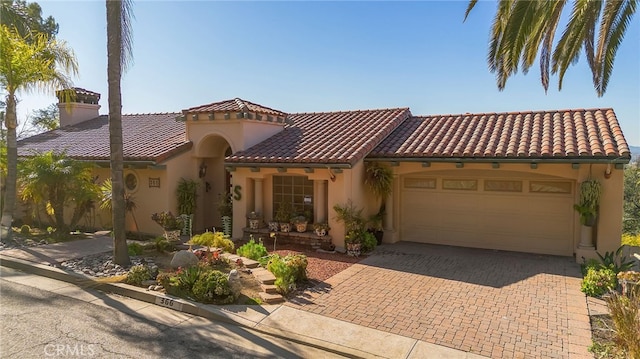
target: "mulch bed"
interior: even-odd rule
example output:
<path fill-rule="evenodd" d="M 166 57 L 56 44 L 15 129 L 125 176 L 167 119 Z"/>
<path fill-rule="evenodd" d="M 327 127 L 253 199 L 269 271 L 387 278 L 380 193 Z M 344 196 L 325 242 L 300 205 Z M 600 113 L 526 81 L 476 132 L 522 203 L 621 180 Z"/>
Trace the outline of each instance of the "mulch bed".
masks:
<path fill-rule="evenodd" d="M 298 244 L 277 242 L 275 252 L 272 239 L 262 241 L 270 254 L 275 253 L 285 256 L 289 254 L 302 254 L 306 256 L 308 261 L 307 272 L 308 282 L 298 287 L 298 290 L 304 290 L 315 286 L 344 270 L 363 259 L 363 257 L 351 257 L 343 253 L 335 252 L 326 252 L 318 251 L 308 246 Z M 236 248 L 237 248 L 248 241 L 236 242 Z"/>

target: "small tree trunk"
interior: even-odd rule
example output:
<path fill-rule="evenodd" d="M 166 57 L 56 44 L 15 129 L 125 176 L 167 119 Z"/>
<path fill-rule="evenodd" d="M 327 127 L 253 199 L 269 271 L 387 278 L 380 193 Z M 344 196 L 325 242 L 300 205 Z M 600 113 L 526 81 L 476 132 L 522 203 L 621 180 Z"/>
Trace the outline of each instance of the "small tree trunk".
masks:
<path fill-rule="evenodd" d="M 14 94 L 10 93 L 6 98 L 6 117 L 5 122 L 7 129 L 7 174 L 5 186 L 5 194 L 3 211 L 0 221 L 1 226 L 6 228 L 6 232 L 0 227 L 0 240 L 12 240 L 12 228 L 13 216 L 17 194 L 17 131 L 16 102 Z"/>

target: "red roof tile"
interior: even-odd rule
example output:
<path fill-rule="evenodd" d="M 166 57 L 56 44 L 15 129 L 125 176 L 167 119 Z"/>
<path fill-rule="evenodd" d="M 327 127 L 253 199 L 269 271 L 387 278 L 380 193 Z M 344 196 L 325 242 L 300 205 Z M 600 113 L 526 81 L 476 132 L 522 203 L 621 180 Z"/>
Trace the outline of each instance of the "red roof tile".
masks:
<path fill-rule="evenodd" d="M 345 164 L 352 165 L 365 156 L 383 139 L 411 115 L 408 108 L 391 109 L 339 112 L 311 113 L 301 113 L 288 115 L 288 119 L 293 121 L 291 125 L 287 125 L 283 131 L 248 149 L 237 153 L 227 158 L 226 163 L 275 163 L 280 164 L 299 163 L 322 164 Z"/>
<path fill-rule="evenodd" d="M 369 158 L 490 158 L 494 159 L 509 158 L 626 158 L 630 158 L 630 151 L 613 110 L 609 109 L 572 110 L 469 114 L 414 117 L 408 119 L 370 153 Z"/>
<path fill-rule="evenodd" d="M 174 120 L 179 113 L 164 113 L 162 114 L 138 114 L 122 116 L 124 155 L 124 160 L 142 160 L 160 162 L 177 153 L 190 149 L 193 143 L 186 141 L 185 123 Z M 110 160 L 108 116 L 104 115 L 90 120 L 37 135 L 18 141 L 19 156 L 29 156 L 33 150 L 38 151 L 66 151 L 69 156 L 79 159 L 92 160 Z"/>
<path fill-rule="evenodd" d="M 251 112 L 286 117 L 286 113 L 238 98 L 235 99 L 218 102 L 213 103 L 190 108 L 182 111 L 184 113 L 199 113 L 222 112 Z"/>

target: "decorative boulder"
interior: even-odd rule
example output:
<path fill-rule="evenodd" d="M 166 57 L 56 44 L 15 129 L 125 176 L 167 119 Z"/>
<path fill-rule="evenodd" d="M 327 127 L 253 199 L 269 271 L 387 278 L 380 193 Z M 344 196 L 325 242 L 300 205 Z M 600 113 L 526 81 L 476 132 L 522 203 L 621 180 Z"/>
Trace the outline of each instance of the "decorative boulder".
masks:
<path fill-rule="evenodd" d="M 173 269 L 180 267 L 187 268 L 195 265 L 198 263 L 198 259 L 196 255 L 190 251 L 184 250 L 176 252 L 170 264 Z"/>

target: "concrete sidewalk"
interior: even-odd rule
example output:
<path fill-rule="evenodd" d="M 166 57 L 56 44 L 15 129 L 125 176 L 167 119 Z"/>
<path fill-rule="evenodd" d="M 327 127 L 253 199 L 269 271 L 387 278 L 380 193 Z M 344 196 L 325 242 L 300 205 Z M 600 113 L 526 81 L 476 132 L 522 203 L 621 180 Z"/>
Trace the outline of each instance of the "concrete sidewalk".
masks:
<path fill-rule="evenodd" d="M 132 286 L 120 283 L 103 283 L 95 281 L 90 277 L 68 272 L 48 265 L 79 257 L 112 251 L 112 243 L 110 237 L 97 237 L 90 239 L 25 248 L 8 249 L 0 252 L 0 265 L 19 270 L 33 275 L 15 276 L 6 279 L 22 284 L 39 288 L 92 303 L 97 300 L 95 294 L 88 292 L 97 290 L 121 295 L 117 308 L 143 316 L 161 317 L 170 320 L 186 315 L 195 315 L 215 321 L 221 321 L 252 329 L 273 336 L 289 340 L 347 357 L 362 358 L 484 358 L 481 356 L 370 328 L 281 305 L 242 306 L 238 305 L 217 306 L 201 304 Z"/>

